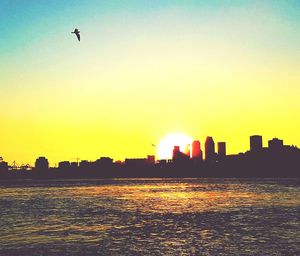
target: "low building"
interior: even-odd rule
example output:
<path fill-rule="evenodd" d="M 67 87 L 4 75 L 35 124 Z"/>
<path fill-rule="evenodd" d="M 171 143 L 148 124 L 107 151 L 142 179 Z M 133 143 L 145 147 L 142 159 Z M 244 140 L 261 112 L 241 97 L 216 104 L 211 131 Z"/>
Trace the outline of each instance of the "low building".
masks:
<path fill-rule="evenodd" d="M 70 167 L 70 162 L 68 161 L 62 161 L 58 163 L 58 168 L 61 169 L 69 169 Z"/>
<path fill-rule="evenodd" d="M 47 158 L 45 157 L 40 157 L 36 159 L 35 164 L 35 169 L 38 170 L 48 170 L 49 168 L 49 163 Z"/>

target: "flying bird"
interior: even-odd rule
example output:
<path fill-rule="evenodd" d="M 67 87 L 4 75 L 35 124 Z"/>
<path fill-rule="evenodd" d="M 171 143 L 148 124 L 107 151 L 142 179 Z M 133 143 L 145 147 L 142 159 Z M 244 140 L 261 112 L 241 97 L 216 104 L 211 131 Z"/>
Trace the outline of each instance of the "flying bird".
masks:
<path fill-rule="evenodd" d="M 74 33 L 77 37 L 78 41 L 80 41 L 80 32 L 76 27 L 73 32 L 70 33 Z"/>

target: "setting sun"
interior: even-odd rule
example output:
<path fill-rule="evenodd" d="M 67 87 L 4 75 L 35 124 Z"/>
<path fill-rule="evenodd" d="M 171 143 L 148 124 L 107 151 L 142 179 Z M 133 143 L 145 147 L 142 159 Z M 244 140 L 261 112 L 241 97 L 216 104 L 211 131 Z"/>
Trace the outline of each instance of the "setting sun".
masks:
<path fill-rule="evenodd" d="M 180 147 L 180 151 L 184 152 L 188 144 L 191 144 L 193 139 L 187 135 L 182 133 L 171 133 L 173 134 L 169 134 L 162 139 L 159 144 L 157 148 L 157 154 L 159 159 L 171 159 L 172 157 L 172 153 L 174 146 L 178 146 Z"/>

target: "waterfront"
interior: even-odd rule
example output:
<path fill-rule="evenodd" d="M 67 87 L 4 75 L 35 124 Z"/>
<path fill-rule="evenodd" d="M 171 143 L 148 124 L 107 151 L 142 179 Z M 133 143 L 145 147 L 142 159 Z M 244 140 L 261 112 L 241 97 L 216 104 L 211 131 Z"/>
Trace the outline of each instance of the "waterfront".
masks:
<path fill-rule="evenodd" d="M 1 227 L 0 236 L 0 255 L 297 255 L 300 250 L 300 188 L 298 179 L 279 179 L 275 180 L 265 179 L 248 180 L 230 179 L 116 179 L 114 180 L 79 180 L 27 181 L 2 182 L 0 186 Z"/>

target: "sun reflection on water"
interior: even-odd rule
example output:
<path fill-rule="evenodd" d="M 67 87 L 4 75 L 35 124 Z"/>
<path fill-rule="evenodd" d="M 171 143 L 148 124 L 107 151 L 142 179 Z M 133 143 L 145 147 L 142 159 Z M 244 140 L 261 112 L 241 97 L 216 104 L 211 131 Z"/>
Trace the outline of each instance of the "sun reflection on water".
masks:
<path fill-rule="evenodd" d="M 60 183 L 0 187 L 1 226 L 0 235 L 0 255 L 36 255 L 94 255 L 98 254 L 105 255 L 179 255 L 218 255 L 222 252 L 233 255 L 239 254 L 242 246 L 244 253 L 258 254 L 263 250 L 269 255 L 279 251 L 284 255 L 291 255 L 298 250 L 299 218 L 300 196 L 299 185 L 262 182 L 243 182 L 236 180 L 222 181 L 192 180 L 161 180 L 124 180 L 81 182 L 76 183 L 65 181 Z"/>
<path fill-rule="evenodd" d="M 215 211 L 225 211 L 247 206 L 256 206 L 263 205 L 266 201 L 270 205 L 279 206 L 295 204 L 300 205 L 299 198 L 291 196 L 284 192 L 272 193 L 265 191 L 255 191 L 244 184 L 197 184 L 181 183 L 177 184 L 159 183 L 157 184 L 129 185 L 113 186 L 109 185 L 100 186 L 80 187 L 75 190 L 69 191 L 70 196 L 84 198 L 94 197 L 99 198 L 112 198 L 119 201 L 119 206 L 122 206 L 123 210 L 137 210 L 141 212 L 153 212 L 164 213 L 168 212 L 177 213 Z"/>

